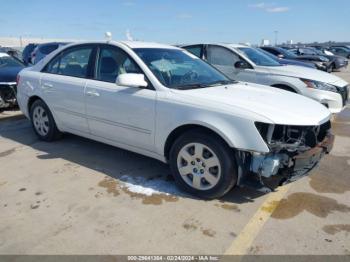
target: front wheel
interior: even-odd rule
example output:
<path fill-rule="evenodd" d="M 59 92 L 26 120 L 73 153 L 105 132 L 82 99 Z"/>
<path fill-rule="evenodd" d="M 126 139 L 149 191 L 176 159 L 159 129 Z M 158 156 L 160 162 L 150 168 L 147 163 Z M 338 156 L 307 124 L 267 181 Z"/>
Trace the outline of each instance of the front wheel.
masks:
<path fill-rule="evenodd" d="M 328 67 L 327 71 L 328 73 L 332 73 L 333 72 L 335 67 L 334 64 L 332 64 Z"/>
<path fill-rule="evenodd" d="M 170 152 L 170 168 L 177 184 L 181 188 L 190 193 L 200 197 L 209 199 L 221 197 L 229 191 L 237 182 L 237 170 L 234 158 L 233 152 L 224 141 L 212 135 L 198 130 L 197 132 L 193 131 L 185 134 L 178 138 L 173 145 Z"/>
<path fill-rule="evenodd" d="M 55 122 L 51 112 L 46 104 L 41 100 L 36 100 L 31 107 L 30 113 L 32 125 L 33 127 L 35 132 L 40 139 L 46 141 L 52 141 L 58 139 L 62 136 L 62 133 L 58 130 Z"/>

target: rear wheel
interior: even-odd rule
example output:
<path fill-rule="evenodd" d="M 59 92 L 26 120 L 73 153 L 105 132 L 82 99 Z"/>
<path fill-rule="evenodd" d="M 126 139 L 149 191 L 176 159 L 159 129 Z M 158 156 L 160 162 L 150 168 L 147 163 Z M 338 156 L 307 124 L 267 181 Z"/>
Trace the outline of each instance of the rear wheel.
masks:
<path fill-rule="evenodd" d="M 46 141 L 52 141 L 61 138 L 62 134 L 57 128 L 56 124 L 54 120 L 51 112 L 46 104 L 41 100 L 37 100 L 32 104 L 31 108 L 30 113 L 32 125 L 33 127 L 35 132 L 40 139 Z"/>
<path fill-rule="evenodd" d="M 203 133 L 201 129 L 196 132 L 193 131 L 186 133 L 177 139 L 173 145 L 170 152 L 170 166 L 176 182 L 179 187 L 190 193 L 200 197 L 209 199 L 221 197 L 229 191 L 237 182 L 237 170 L 232 151 L 226 144 L 226 143 L 210 134 Z"/>

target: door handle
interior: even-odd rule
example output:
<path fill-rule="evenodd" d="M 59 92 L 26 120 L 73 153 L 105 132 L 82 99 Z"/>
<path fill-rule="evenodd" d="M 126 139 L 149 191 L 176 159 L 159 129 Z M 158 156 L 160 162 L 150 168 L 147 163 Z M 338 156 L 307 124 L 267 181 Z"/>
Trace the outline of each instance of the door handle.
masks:
<path fill-rule="evenodd" d="M 85 93 L 89 96 L 94 97 L 99 97 L 100 95 L 98 92 L 94 91 L 88 91 Z"/>
<path fill-rule="evenodd" d="M 45 83 L 42 85 L 43 89 L 49 89 L 53 88 L 53 85 L 49 83 Z"/>

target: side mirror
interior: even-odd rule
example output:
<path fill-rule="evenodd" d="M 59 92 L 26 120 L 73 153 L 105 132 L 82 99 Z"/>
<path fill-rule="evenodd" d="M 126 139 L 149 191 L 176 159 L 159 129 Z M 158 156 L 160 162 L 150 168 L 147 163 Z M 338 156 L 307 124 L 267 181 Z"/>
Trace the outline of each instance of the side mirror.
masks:
<path fill-rule="evenodd" d="M 279 54 L 276 56 L 280 59 L 283 59 L 284 57 L 284 55 L 283 54 Z"/>
<path fill-rule="evenodd" d="M 250 68 L 250 65 L 245 61 L 239 60 L 241 61 L 238 61 L 234 64 L 235 68 L 242 69 L 246 69 Z"/>
<path fill-rule="evenodd" d="M 123 74 L 121 74 L 117 77 L 116 81 L 116 85 L 120 86 L 135 87 L 147 87 L 148 85 L 148 84 L 145 80 L 145 78 L 143 74 L 127 73 Z"/>

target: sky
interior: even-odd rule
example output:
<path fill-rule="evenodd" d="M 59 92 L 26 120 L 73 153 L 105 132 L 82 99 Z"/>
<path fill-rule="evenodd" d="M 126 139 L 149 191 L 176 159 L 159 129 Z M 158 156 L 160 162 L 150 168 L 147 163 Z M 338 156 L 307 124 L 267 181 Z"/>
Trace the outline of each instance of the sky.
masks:
<path fill-rule="evenodd" d="M 278 42 L 283 42 L 291 39 L 295 42 L 350 41 L 349 17 L 350 13 L 350 0 L 273 0 L 269 1 L 237 0 L 54 0 L 0 0 L 0 37 L 30 37 L 93 40 L 99 40 L 104 39 L 104 32 L 111 31 L 114 40 L 125 40 L 127 30 L 133 39 L 173 44 L 201 42 L 240 42 L 256 44 L 260 43 L 262 39 L 269 39 L 273 44 L 275 40 L 275 31 L 278 31 Z"/>

